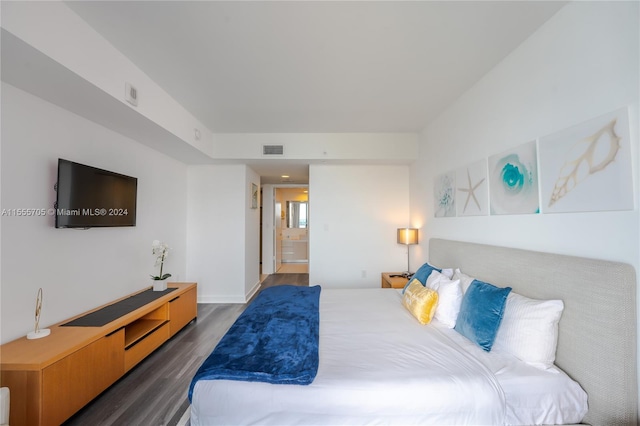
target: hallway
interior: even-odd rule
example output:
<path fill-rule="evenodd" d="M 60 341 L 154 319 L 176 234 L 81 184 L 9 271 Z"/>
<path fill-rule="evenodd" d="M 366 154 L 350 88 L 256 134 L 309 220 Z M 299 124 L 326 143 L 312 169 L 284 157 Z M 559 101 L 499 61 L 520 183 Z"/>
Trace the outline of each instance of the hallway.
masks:
<path fill-rule="evenodd" d="M 281 267 L 275 272 L 279 274 L 296 273 L 309 273 L 308 263 L 282 263 Z"/>

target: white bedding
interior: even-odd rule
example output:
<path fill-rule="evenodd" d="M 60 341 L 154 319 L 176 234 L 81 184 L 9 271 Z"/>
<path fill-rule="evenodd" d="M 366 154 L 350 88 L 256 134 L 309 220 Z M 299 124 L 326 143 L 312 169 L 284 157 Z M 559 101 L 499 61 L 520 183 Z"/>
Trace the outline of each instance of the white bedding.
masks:
<path fill-rule="evenodd" d="M 472 356 L 479 360 L 494 374 L 506 396 L 506 408 L 505 425 L 519 425 L 560 424 L 579 423 L 588 412 L 587 395 L 577 382 L 568 377 L 564 372 L 555 366 L 548 370 L 542 370 L 522 362 L 510 354 L 502 352 L 494 347 L 490 353 L 485 352 L 470 341 L 453 330 L 449 330 L 448 337 Z M 435 327 L 443 328 L 434 322 Z"/>
<path fill-rule="evenodd" d="M 220 380 L 198 381 L 194 390 L 191 413 L 192 425 L 244 424 L 278 425 L 289 424 L 479 424 L 485 425 L 550 423 L 579 422 L 586 412 L 586 396 L 580 387 L 560 371 L 546 372 L 528 366 L 505 354 L 484 352 L 453 330 L 435 324 L 422 326 L 401 306 L 399 292 L 386 289 L 330 290 L 323 288 L 320 300 L 320 346 L 318 375 L 310 386 L 303 386 Z"/>

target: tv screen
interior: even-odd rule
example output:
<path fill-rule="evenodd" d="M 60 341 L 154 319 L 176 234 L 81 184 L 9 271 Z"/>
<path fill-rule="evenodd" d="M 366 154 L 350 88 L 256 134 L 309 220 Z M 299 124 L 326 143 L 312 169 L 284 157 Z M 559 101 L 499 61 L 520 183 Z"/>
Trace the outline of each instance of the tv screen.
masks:
<path fill-rule="evenodd" d="M 132 177 L 65 160 L 59 158 L 58 165 L 57 196 L 56 204 L 55 227 L 60 228 L 122 227 L 127 226 L 135 226 L 136 222 L 137 178 Z"/>

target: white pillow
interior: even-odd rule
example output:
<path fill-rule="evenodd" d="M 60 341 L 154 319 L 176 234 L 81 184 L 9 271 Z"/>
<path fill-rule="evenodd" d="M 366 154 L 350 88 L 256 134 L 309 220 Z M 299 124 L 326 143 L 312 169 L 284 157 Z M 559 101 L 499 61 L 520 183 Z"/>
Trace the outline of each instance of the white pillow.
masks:
<path fill-rule="evenodd" d="M 460 284 L 462 289 L 463 295 L 467 290 L 473 281 L 475 279 L 461 272 L 460 269 L 455 269 L 452 279 L 456 280 L 456 279 L 460 280 Z"/>
<path fill-rule="evenodd" d="M 454 273 L 454 270 L 450 268 L 442 268 L 441 270 L 441 274 L 445 275 L 447 278 L 451 279 Z"/>
<path fill-rule="evenodd" d="M 541 369 L 547 369 L 553 366 L 555 359 L 558 336 L 558 324 L 564 308 L 562 300 L 539 300 L 531 299 L 516 293 L 512 292 L 508 296 L 503 318 L 494 343 L 493 347 L 510 353 L 528 364 Z"/>
<path fill-rule="evenodd" d="M 445 275 L 434 270 L 427 279 L 426 287 L 435 290 L 438 294 L 438 303 L 434 317 L 442 324 L 450 328 L 455 327 L 463 296 L 460 284 L 460 280 L 451 280 Z"/>

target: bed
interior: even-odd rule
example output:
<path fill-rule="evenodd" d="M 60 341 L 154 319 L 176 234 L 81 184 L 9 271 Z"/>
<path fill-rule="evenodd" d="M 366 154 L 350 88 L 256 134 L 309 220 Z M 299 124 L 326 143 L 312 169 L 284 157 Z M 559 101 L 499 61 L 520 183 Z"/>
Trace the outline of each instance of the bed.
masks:
<path fill-rule="evenodd" d="M 456 267 L 475 278 L 501 286 L 511 286 L 514 292 L 536 299 L 561 299 L 565 304 L 560 324 L 555 367 L 545 370 L 532 367 L 499 350 L 484 351 L 453 330 L 436 321 L 426 326 L 419 324 L 401 305 L 402 293 L 391 289 L 323 290 L 320 296 L 320 332 L 319 359 L 316 378 L 307 386 L 233 380 L 197 380 L 193 385 L 191 420 L 193 425 L 220 424 L 542 424 L 583 422 L 596 425 L 637 424 L 637 411 L 635 271 L 629 265 L 603 261 L 436 239 L 429 244 L 430 264 L 442 267 Z"/>

